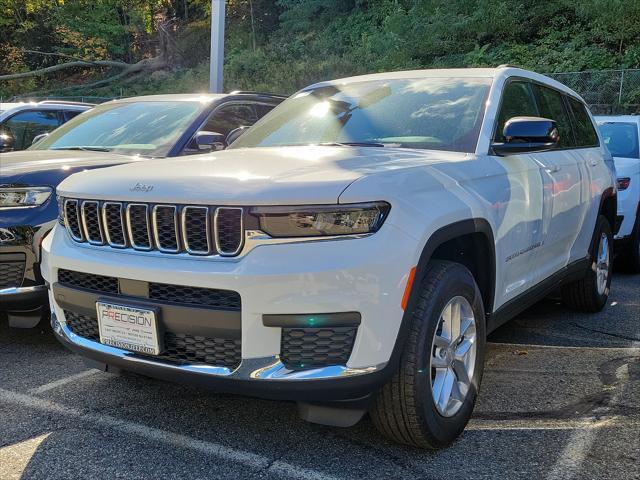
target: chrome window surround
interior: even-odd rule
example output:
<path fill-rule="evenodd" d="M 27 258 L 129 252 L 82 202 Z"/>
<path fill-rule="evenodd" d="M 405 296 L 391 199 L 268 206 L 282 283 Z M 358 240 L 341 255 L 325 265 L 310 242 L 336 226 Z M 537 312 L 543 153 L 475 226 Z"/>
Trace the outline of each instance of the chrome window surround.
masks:
<path fill-rule="evenodd" d="M 78 204 L 79 204 L 78 200 L 74 199 L 65 199 L 64 204 L 64 210 L 65 214 L 64 217 L 65 227 L 72 239 L 78 242 L 82 242 L 85 240 L 81 223 Z M 73 234 L 69 221 L 68 215 L 66 213 L 68 204 L 70 205 L 74 205 L 75 215 L 75 219 L 77 223 L 80 236 L 77 236 Z"/>
<path fill-rule="evenodd" d="M 190 254 L 197 255 L 208 255 L 212 253 L 212 242 L 211 235 L 210 216 L 209 207 L 203 206 L 186 206 L 182 209 L 181 216 L 181 220 L 182 242 L 186 251 Z M 205 214 L 205 224 L 207 247 L 207 251 L 192 249 L 189 244 L 186 225 L 188 211 L 192 211 L 195 210 L 204 210 Z"/>
<path fill-rule="evenodd" d="M 167 253 L 178 253 L 180 250 L 180 239 L 178 227 L 178 217 L 177 208 L 175 205 L 157 204 L 152 207 L 152 222 L 155 245 L 160 252 Z M 163 247 L 160 241 L 158 231 L 157 216 L 157 212 L 159 208 L 173 209 L 173 217 L 174 235 L 176 243 L 176 247 L 175 249 Z"/>
<path fill-rule="evenodd" d="M 104 236 L 102 224 L 100 220 L 100 211 L 99 202 L 90 200 L 84 200 L 81 204 L 81 216 L 85 239 L 92 245 L 104 245 Z M 86 208 L 90 205 L 94 205 L 96 214 L 98 221 L 98 228 L 100 235 L 100 239 L 98 240 L 92 239 L 90 235 L 89 230 L 86 219 Z"/>
<path fill-rule="evenodd" d="M 220 211 L 225 210 L 236 210 L 240 211 L 240 232 L 244 232 L 244 209 L 240 207 L 219 207 L 215 209 L 214 218 L 214 236 L 216 248 L 220 256 L 235 256 L 239 254 L 243 247 L 244 243 L 242 240 L 239 243 L 238 248 L 234 251 L 225 251 L 221 250 L 220 245 L 218 227 L 218 218 Z"/>
<path fill-rule="evenodd" d="M 118 202 L 112 202 L 108 201 L 103 203 L 101 210 L 102 218 L 102 223 L 104 227 L 104 231 L 106 239 L 106 241 L 110 246 L 118 248 L 127 248 L 127 234 L 124 223 L 123 207 L 122 203 Z M 107 220 L 107 207 L 111 205 L 119 206 L 120 218 L 120 222 L 122 234 L 125 243 L 120 244 L 112 241 L 109 230 L 109 226 Z"/>
<path fill-rule="evenodd" d="M 151 251 L 153 248 L 153 244 L 149 219 L 149 209 L 147 204 L 137 203 L 128 203 L 126 209 L 125 213 L 126 219 L 127 229 L 132 248 L 136 250 L 145 251 Z M 136 244 L 134 240 L 133 230 L 131 222 L 131 212 L 130 214 L 131 207 L 144 207 L 145 211 L 146 223 L 148 242 L 148 246 L 140 245 Z"/>

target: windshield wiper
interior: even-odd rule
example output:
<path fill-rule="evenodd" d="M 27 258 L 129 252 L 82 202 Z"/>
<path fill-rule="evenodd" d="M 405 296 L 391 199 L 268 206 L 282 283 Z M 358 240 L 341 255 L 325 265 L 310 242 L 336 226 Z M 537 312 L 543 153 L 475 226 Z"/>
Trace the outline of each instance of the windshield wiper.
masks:
<path fill-rule="evenodd" d="M 323 142 L 316 145 L 325 146 L 340 146 L 361 147 L 385 147 L 385 144 L 381 143 L 371 142 Z"/>
<path fill-rule="evenodd" d="M 110 148 L 94 146 L 69 146 L 71 147 L 66 147 L 54 148 L 51 150 L 68 150 L 87 151 L 106 152 L 110 152 L 111 150 Z"/>

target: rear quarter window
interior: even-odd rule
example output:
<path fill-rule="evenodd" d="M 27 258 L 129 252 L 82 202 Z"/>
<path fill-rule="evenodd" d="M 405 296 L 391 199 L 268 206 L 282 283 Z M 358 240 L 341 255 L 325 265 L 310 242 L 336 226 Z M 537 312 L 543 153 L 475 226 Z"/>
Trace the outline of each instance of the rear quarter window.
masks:
<path fill-rule="evenodd" d="M 572 110 L 574 121 L 574 129 L 577 145 L 577 147 L 583 148 L 588 147 L 595 147 L 599 145 L 598 137 L 594 126 L 584 104 L 573 98 L 567 96 L 568 102 Z"/>

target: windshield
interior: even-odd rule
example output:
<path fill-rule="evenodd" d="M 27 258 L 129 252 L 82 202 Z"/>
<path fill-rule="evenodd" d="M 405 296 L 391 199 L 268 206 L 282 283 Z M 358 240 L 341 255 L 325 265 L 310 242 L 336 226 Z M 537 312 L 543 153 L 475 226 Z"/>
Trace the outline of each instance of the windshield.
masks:
<path fill-rule="evenodd" d="M 600 131 L 606 145 L 613 157 L 639 158 L 638 131 L 638 124 L 629 122 L 607 122 L 599 124 Z"/>
<path fill-rule="evenodd" d="M 234 142 L 231 148 L 288 146 L 293 145 L 342 144 L 360 146 L 382 147 L 386 146 L 471 152 L 475 150 L 491 79 L 477 78 L 419 78 L 417 79 L 381 80 L 320 86 L 302 91 L 284 102 Z"/>
<path fill-rule="evenodd" d="M 111 103 L 100 105 L 74 118 L 53 132 L 49 136 L 32 147 L 36 150 L 59 149 L 108 151 L 121 154 L 159 157 L 166 156 L 177 140 L 184 132 L 201 110 L 202 106 L 199 102 L 173 101 L 144 101 L 135 102 Z"/>

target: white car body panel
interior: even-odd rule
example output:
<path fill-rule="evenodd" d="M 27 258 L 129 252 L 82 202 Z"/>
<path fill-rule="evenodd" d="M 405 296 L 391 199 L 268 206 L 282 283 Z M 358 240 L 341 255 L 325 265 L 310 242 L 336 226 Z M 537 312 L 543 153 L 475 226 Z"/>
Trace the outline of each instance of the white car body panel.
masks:
<path fill-rule="evenodd" d="M 618 215 L 625 217 L 616 236 L 617 239 L 628 237 L 632 234 L 636 220 L 640 214 L 640 158 L 627 158 L 614 156 L 613 159 L 615 164 L 616 174 L 618 178 L 630 178 L 631 182 L 627 189 L 618 191 Z M 638 137 L 640 140 L 640 116 L 634 115 L 621 115 L 617 116 L 595 116 L 597 123 L 612 122 L 635 123 L 638 129 Z"/>

